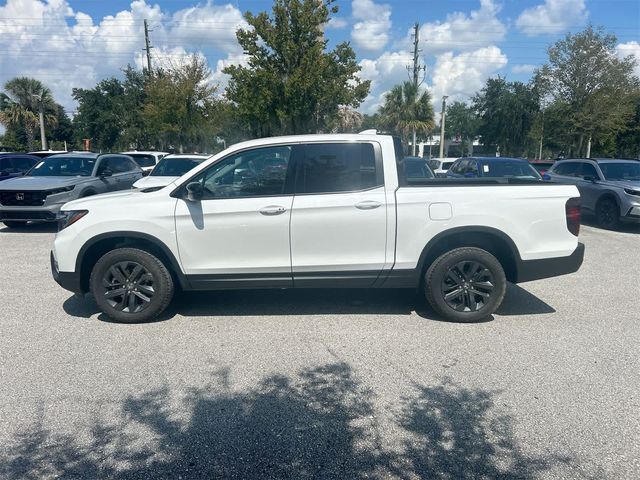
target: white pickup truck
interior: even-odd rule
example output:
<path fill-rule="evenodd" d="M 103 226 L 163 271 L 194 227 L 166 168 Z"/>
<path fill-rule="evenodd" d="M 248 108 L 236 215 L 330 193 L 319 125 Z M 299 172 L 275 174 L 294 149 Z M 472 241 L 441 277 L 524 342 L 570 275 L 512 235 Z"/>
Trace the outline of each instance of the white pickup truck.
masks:
<path fill-rule="evenodd" d="M 137 322 L 154 318 L 167 307 L 178 285 L 183 290 L 337 287 L 422 289 L 436 313 L 447 319 L 465 322 L 477 321 L 491 315 L 503 300 L 507 281 L 521 282 L 575 272 L 583 262 L 584 246 L 577 241 L 580 222 L 579 195 L 575 186 L 515 179 L 442 179 L 405 177 L 401 143 L 391 136 L 368 134 L 295 136 L 260 139 L 237 144 L 210 158 L 168 186 L 96 196 L 65 204 L 51 257 L 52 275 L 61 286 L 76 293 L 92 292 L 99 307 L 116 321 Z"/>

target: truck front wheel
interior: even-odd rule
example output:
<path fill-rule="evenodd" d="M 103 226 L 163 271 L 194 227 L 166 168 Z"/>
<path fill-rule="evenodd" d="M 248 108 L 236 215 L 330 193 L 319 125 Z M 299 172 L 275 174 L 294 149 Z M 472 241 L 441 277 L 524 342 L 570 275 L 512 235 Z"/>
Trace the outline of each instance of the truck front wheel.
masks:
<path fill-rule="evenodd" d="M 172 299 L 174 288 L 172 277 L 164 264 L 155 256 L 145 251 L 134 248 L 118 248 L 103 255 L 96 263 L 92 271 L 90 279 L 90 288 L 97 304 L 103 312 L 116 321 L 127 323 L 135 323 L 153 320 L 166 309 Z"/>
<path fill-rule="evenodd" d="M 462 322 L 475 322 L 485 319 L 495 312 L 502 302 L 506 289 L 506 279 L 504 271 L 499 261 L 491 254 L 483 249 L 472 247 L 462 247 L 446 252 L 435 260 L 427 270 L 425 278 L 425 288 L 427 300 L 435 311 L 449 321 Z"/>

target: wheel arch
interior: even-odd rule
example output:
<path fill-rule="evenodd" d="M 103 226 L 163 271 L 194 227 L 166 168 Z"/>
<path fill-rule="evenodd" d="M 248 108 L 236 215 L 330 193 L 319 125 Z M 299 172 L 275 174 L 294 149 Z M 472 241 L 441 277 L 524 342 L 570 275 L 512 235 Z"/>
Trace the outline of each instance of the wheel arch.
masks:
<path fill-rule="evenodd" d="M 504 269 L 507 280 L 511 282 L 516 282 L 518 277 L 518 265 L 521 259 L 518 249 L 512 239 L 502 231 L 490 227 L 480 226 L 467 226 L 463 227 L 457 227 L 443 231 L 431 239 L 421 252 L 417 268 L 419 275 L 419 281 L 423 281 L 426 270 L 439 256 L 455 248 L 466 247 L 476 247 L 487 251 L 496 257 Z"/>
<path fill-rule="evenodd" d="M 152 236 L 139 232 L 117 231 L 98 235 L 89 240 L 81 247 L 76 260 L 76 270 L 80 275 L 80 285 L 82 292 L 88 292 L 91 271 L 98 259 L 106 253 L 117 248 L 126 247 L 137 248 L 152 254 L 162 261 L 182 289 L 189 289 L 189 283 L 181 271 L 179 263 L 169 248 L 163 242 Z"/>
<path fill-rule="evenodd" d="M 619 198 L 617 194 L 612 190 L 604 190 L 598 197 L 595 203 L 595 207 L 597 212 L 598 205 L 604 200 L 613 200 L 622 216 L 621 207 L 621 203 Z"/>

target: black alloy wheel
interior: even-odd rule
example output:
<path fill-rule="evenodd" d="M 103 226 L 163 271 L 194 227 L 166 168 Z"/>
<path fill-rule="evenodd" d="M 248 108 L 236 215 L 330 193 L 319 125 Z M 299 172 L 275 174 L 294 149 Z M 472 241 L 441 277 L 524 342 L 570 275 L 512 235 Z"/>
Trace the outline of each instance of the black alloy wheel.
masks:
<path fill-rule="evenodd" d="M 483 308 L 488 302 L 494 290 L 493 275 L 481 262 L 466 260 L 457 263 L 448 270 L 441 283 L 442 295 L 447 305 L 458 312 L 474 312 Z"/>
<path fill-rule="evenodd" d="M 606 198 L 597 203 L 596 213 L 596 217 L 598 225 L 606 229 L 612 229 L 617 227 L 619 223 L 619 214 L 617 205 L 613 200 Z"/>
<path fill-rule="evenodd" d="M 104 297 L 111 307 L 119 311 L 129 313 L 139 313 L 150 305 L 152 298 L 155 294 L 153 275 L 143 266 L 138 263 L 131 261 L 123 261 L 115 264 L 108 269 L 103 276 L 102 280 L 102 284 L 104 288 Z"/>
<path fill-rule="evenodd" d="M 459 247 L 440 255 L 428 268 L 424 278 L 425 295 L 432 308 L 446 320 L 458 322 L 474 322 L 490 318 L 502 302 L 505 294 L 507 281 L 504 270 L 500 262 L 494 255 L 483 249 L 475 247 Z"/>
<path fill-rule="evenodd" d="M 103 312 L 116 321 L 127 323 L 134 323 L 152 320 L 165 310 L 173 297 L 174 287 L 172 275 L 161 260 L 149 252 L 135 248 L 118 248 L 104 254 L 96 263 L 91 273 L 90 280 L 90 289 L 98 306 Z"/>

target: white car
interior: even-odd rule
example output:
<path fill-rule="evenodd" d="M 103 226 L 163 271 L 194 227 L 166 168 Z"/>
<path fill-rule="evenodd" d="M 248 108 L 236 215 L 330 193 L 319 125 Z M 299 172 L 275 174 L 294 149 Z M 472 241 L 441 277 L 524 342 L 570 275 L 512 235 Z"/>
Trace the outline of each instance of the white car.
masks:
<path fill-rule="evenodd" d="M 163 187 L 173 182 L 211 156 L 210 155 L 192 154 L 169 154 L 160 160 L 148 176 L 144 177 L 133 184 L 134 188 L 142 189 Z"/>
<path fill-rule="evenodd" d="M 165 156 L 169 154 L 168 152 L 148 151 L 141 151 L 133 150 L 135 151 L 120 152 L 133 158 L 136 163 L 141 167 L 143 171 L 145 176 L 149 174 L 160 160 Z"/>
<path fill-rule="evenodd" d="M 355 287 L 420 288 L 437 313 L 448 320 L 471 322 L 488 317 L 499 307 L 505 294 L 507 281 L 521 282 L 575 272 L 583 262 L 584 246 L 577 241 L 580 223 L 579 196 L 576 186 L 509 178 L 481 179 L 406 179 L 395 152 L 402 152 L 400 141 L 390 136 L 371 134 L 332 134 L 264 138 L 236 144 L 205 161 L 166 188 L 138 190 L 72 201 L 64 205 L 51 256 L 53 278 L 63 287 L 77 293 L 91 292 L 99 308 L 116 321 L 137 322 L 155 318 L 167 307 L 178 285 L 184 290 L 267 288 Z"/>
<path fill-rule="evenodd" d="M 447 172 L 452 165 L 457 159 L 457 157 L 448 157 L 444 158 L 434 158 L 427 160 L 427 163 L 437 177 L 445 177 Z"/>

